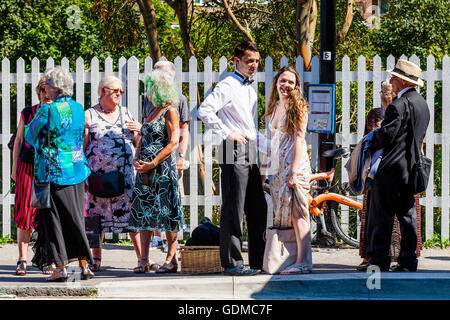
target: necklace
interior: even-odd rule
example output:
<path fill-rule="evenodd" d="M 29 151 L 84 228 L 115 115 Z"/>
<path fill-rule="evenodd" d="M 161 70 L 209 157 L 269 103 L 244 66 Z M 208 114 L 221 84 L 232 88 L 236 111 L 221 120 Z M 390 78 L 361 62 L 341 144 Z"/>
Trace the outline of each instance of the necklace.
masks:
<path fill-rule="evenodd" d="M 109 111 L 104 109 L 100 103 L 99 106 L 102 112 L 106 114 L 108 114 L 112 113 L 116 110 L 117 106 L 112 110 Z"/>

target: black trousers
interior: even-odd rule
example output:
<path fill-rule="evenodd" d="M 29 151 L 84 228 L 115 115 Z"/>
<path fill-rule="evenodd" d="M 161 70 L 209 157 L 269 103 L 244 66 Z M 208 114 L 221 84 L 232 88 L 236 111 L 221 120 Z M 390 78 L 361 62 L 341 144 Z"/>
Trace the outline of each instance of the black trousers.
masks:
<path fill-rule="evenodd" d="M 249 160 L 249 147 L 241 149 L 235 145 L 233 153 L 233 161 L 224 161 L 220 164 L 221 170 L 222 205 L 220 219 L 220 249 L 221 263 L 224 268 L 229 268 L 238 266 L 243 264 L 242 249 L 242 238 L 243 234 L 242 225 L 244 213 L 245 211 L 248 233 L 248 246 L 249 264 L 252 269 L 262 269 L 265 246 L 264 234 L 266 229 L 267 219 L 267 207 L 262 186 L 261 177 L 258 165 Z M 224 153 L 222 159 L 226 159 L 225 142 L 221 148 Z"/>
<path fill-rule="evenodd" d="M 414 195 L 409 186 L 396 184 L 392 181 L 389 183 L 380 183 L 376 178 L 373 182 L 370 194 L 370 199 L 369 216 L 367 228 L 367 253 L 370 258 L 372 263 L 383 268 L 388 268 L 390 264 L 389 250 L 394 220 L 396 214 L 400 225 L 401 236 L 400 253 L 397 262 L 401 265 L 412 269 L 416 269 L 418 264 L 416 248 L 417 248 L 417 216 Z"/>

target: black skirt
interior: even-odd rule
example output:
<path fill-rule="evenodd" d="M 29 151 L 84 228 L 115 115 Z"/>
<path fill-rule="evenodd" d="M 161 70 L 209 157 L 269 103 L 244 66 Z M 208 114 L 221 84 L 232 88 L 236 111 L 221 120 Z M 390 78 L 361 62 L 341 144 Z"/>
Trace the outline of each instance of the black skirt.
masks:
<path fill-rule="evenodd" d="M 33 248 L 35 254 L 32 260 L 33 266 L 41 268 L 49 265 L 53 263 L 58 267 L 62 267 L 71 262 L 81 259 L 86 259 L 89 263 L 93 263 L 90 249 L 85 230 L 84 203 L 84 192 L 85 184 L 84 182 L 74 185 L 62 186 L 51 183 L 51 209 L 39 209 L 37 228 L 38 237 Z"/>

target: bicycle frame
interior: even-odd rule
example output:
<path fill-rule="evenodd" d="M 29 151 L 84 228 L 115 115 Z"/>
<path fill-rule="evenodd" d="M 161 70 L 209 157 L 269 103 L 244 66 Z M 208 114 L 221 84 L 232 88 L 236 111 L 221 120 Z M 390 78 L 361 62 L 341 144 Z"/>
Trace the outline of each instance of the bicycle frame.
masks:
<path fill-rule="evenodd" d="M 363 205 L 360 203 L 340 194 L 326 191 L 313 198 L 309 193 L 309 209 L 311 213 L 315 216 L 320 218 L 321 223 L 324 230 L 327 231 L 323 213 L 327 201 L 333 201 L 362 211 Z M 330 171 L 325 173 L 321 173 L 316 176 L 312 178 L 310 184 L 316 181 L 322 180 L 326 180 L 330 184 L 334 177 L 335 169 L 333 169 Z"/>

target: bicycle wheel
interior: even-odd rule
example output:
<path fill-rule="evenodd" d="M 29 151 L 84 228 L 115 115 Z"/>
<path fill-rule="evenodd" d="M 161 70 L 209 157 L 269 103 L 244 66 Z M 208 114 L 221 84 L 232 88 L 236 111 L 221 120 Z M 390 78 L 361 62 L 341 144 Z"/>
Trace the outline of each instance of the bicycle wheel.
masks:
<path fill-rule="evenodd" d="M 330 206 L 330 210 L 331 220 L 333 226 L 339 238 L 343 240 L 346 243 L 356 248 L 359 248 L 359 241 L 356 239 L 351 237 L 348 233 L 344 232 L 344 231 L 339 220 L 339 218 L 336 211 L 337 206 Z"/>

